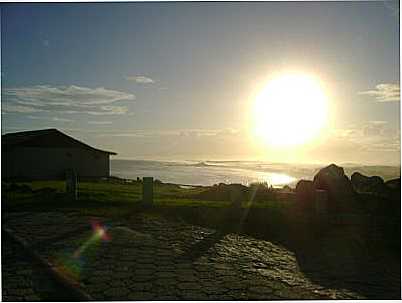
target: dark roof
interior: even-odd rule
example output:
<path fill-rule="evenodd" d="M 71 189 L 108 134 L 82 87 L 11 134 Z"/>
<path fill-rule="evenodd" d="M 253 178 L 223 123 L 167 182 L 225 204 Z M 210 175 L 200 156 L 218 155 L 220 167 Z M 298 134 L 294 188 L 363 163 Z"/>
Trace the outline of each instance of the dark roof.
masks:
<path fill-rule="evenodd" d="M 9 133 L 2 136 L 2 145 L 6 147 L 24 146 L 25 147 L 46 147 L 50 148 L 59 147 L 76 147 L 109 154 L 116 155 L 116 153 L 114 152 L 97 149 L 75 139 L 63 133 L 56 129 L 42 129 L 44 130 L 24 131 L 25 132 Z"/>

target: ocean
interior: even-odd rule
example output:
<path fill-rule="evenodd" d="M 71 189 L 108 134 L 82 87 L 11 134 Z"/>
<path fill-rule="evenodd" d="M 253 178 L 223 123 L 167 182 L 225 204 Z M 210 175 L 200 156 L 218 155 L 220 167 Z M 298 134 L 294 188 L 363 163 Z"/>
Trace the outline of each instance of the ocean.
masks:
<path fill-rule="evenodd" d="M 166 183 L 173 183 L 187 185 L 197 185 L 210 186 L 214 184 L 224 183 L 228 184 L 233 183 L 238 183 L 246 185 L 255 182 L 264 182 L 275 187 L 280 187 L 287 185 L 294 187 L 300 179 L 312 180 L 314 176 L 323 165 L 311 164 L 301 164 L 271 163 L 259 161 L 162 161 L 136 160 L 111 160 L 111 175 L 114 176 L 127 179 L 135 179 L 138 177 L 152 177 Z M 395 178 L 400 176 L 400 166 L 361 166 L 348 164 L 345 168 L 345 173 L 350 176 L 354 171 L 358 171 L 366 175 L 378 175 L 385 179 L 385 180 Z"/>

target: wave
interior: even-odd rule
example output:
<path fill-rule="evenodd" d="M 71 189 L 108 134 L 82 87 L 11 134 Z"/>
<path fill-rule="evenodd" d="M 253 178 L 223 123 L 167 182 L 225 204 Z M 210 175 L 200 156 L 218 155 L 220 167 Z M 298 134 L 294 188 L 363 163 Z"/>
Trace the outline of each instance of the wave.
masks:
<path fill-rule="evenodd" d="M 201 167 L 206 167 L 210 166 L 210 165 L 204 162 L 201 162 L 194 164 L 188 166 Z"/>

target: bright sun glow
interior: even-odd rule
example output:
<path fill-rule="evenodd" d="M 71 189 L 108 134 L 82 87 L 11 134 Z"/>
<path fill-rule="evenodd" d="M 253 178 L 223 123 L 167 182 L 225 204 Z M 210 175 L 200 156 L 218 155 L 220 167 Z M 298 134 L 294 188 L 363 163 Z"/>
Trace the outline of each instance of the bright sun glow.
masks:
<path fill-rule="evenodd" d="M 328 109 L 328 103 L 324 92 L 320 85 L 319 81 L 313 77 L 302 74 L 290 74 L 281 76 L 270 81 L 258 95 L 255 100 L 254 113 L 255 132 L 258 138 L 268 145 L 278 147 L 283 147 L 299 145 L 305 143 L 317 137 L 320 131 L 327 121 Z"/>

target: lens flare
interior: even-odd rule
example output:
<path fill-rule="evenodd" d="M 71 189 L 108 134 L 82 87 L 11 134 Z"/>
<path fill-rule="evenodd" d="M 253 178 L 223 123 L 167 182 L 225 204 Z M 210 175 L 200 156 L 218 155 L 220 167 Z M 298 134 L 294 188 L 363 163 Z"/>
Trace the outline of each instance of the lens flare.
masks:
<path fill-rule="evenodd" d="M 107 227 L 102 225 L 98 222 L 96 221 L 92 221 L 91 224 L 93 232 L 93 235 L 82 245 L 74 252 L 73 256 L 76 258 L 80 257 L 83 252 L 89 247 L 95 243 L 101 241 L 109 241 L 110 237 L 107 233 Z"/>
<path fill-rule="evenodd" d="M 107 233 L 108 227 L 96 221 L 91 221 L 92 235 L 79 247 L 75 251 L 71 252 L 63 252 L 51 260 L 56 270 L 65 276 L 78 282 L 81 273 L 86 263 L 83 253 L 90 247 L 98 243 L 107 242 L 111 240 L 111 236 Z"/>
<path fill-rule="evenodd" d="M 52 261 L 51 263 L 53 264 L 55 269 L 61 274 L 66 277 L 75 281 L 79 280 L 82 269 L 83 267 L 84 269 L 85 262 L 84 258 L 80 257 L 76 258 L 77 257 L 72 257 L 72 253 L 67 252 L 63 252 L 55 257 Z"/>

